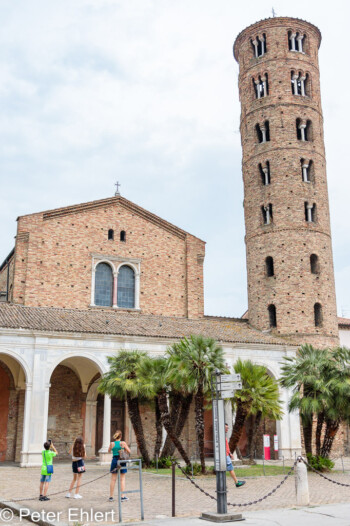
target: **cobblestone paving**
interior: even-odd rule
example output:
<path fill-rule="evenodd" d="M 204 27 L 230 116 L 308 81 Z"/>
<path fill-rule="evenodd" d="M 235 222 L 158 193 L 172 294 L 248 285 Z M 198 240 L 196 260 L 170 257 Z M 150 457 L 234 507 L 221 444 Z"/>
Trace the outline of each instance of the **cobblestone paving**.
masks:
<path fill-rule="evenodd" d="M 23 469 L 13 466 L 0 466 L 0 500 L 27 497 L 36 497 L 31 501 L 23 501 L 22 506 L 27 506 L 38 511 L 55 511 L 61 514 L 56 518 L 63 522 L 68 522 L 70 510 L 71 525 L 75 522 L 83 524 L 111 523 L 118 522 L 118 502 L 108 503 L 110 475 L 81 488 L 82 500 L 65 498 L 65 493 L 71 481 L 71 468 L 69 464 L 56 463 L 55 470 L 48 495 L 63 490 L 61 495 L 53 496 L 45 503 L 37 501 L 40 469 Z M 171 516 L 171 480 L 169 476 L 143 474 L 145 519 L 167 517 Z M 216 503 L 201 493 L 188 480 L 177 476 L 176 487 L 176 516 L 197 516 L 203 511 L 215 511 Z M 228 501 L 236 503 L 246 503 L 261 497 L 277 486 L 282 479 L 283 475 L 266 477 L 248 478 L 245 486 L 237 490 L 228 478 Z M 331 483 L 314 474 L 309 474 L 310 504 L 315 505 L 343 502 L 350 502 L 350 487 L 341 487 Z M 290 477 L 278 491 L 267 499 L 255 505 L 241 508 L 229 508 L 239 511 L 291 507 L 295 507 L 295 494 L 294 477 Z M 129 501 L 123 504 L 123 520 L 139 520 L 140 516 L 139 498 L 138 494 L 129 494 Z M 87 463 L 87 471 L 83 476 L 83 482 L 87 482 L 108 472 L 108 467 Z M 215 496 L 215 477 L 196 477 L 196 481 L 204 489 Z M 127 477 L 127 490 L 138 489 L 138 472 L 128 472 Z M 330 478 L 350 484 L 350 472 L 344 473 L 331 473 Z M 102 512 L 103 516 L 96 520 L 96 512 Z M 16 522 L 10 522 L 11 526 L 15 526 Z"/>

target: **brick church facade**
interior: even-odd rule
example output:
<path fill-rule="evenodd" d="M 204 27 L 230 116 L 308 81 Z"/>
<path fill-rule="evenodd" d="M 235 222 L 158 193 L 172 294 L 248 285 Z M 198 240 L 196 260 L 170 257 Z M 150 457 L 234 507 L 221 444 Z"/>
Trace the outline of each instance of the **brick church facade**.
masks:
<path fill-rule="evenodd" d="M 321 345 L 338 342 L 338 323 L 335 310 L 335 295 L 325 168 L 322 163 L 324 151 L 321 117 L 314 118 L 314 144 L 301 144 L 295 125 L 295 110 L 306 125 L 310 116 L 320 112 L 318 77 L 315 72 L 319 41 L 315 27 L 299 20 L 275 18 L 255 24 L 242 32 L 235 43 L 235 55 L 240 64 L 240 90 L 242 106 L 241 131 L 242 135 L 248 279 L 249 319 L 204 316 L 203 269 L 205 242 L 119 196 L 19 217 L 15 247 L 0 269 L 0 460 L 17 460 L 24 466 L 40 465 L 42 443 L 49 435 L 64 456 L 68 445 L 77 434 L 83 434 L 90 458 L 98 455 L 102 464 L 110 459 L 106 450 L 115 427 L 123 428 L 125 438 L 135 450 L 136 444 L 124 403 L 99 394 L 97 388 L 100 376 L 108 370 L 107 357 L 121 349 L 140 349 L 155 355 L 163 355 L 168 345 L 184 336 L 201 334 L 215 338 L 223 346 L 228 366 L 240 357 L 264 365 L 275 378 L 279 378 L 281 360 L 286 356 L 294 356 L 300 343 L 308 340 Z M 286 74 L 290 91 L 290 67 L 295 72 L 307 70 L 307 57 L 300 60 L 287 41 L 294 32 L 308 36 L 314 99 L 298 105 L 291 95 L 280 103 L 285 94 L 285 87 L 277 88 Z M 280 454 L 289 459 L 302 450 L 298 415 L 287 413 L 289 392 L 281 390 L 284 412 L 283 420 L 277 423 Z M 142 414 L 150 446 L 154 440 L 155 429 L 152 410 L 144 408 Z M 193 454 L 194 430 L 190 419 L 182 438 Z M 313 180 L 306 186 L 305 158 L 313 161 Z M 347 320 L 340 320 L 340 338 L 347 342 L 350 326 Z M 264 63 L 268 50 L 280 49 L 279 59 Z M 321 272 L 310 272 L 310 256 L 316 254 Z M 318 223 L 308 220 L 317 217 L 303 204 L 317 202 Z M 295 135 L 295 145 L 289 149 L 285 128 Z M 232 424 L 232 411 L 228 403 L 226 418 Z M 266 136 L 267 122 L 270 141 L 259 141 Z M 322 305 L 322 319 L 315 317 Z M 285 177 L 291 175 L 290 188 Z M 208 438 L 210 442 L 210 425 L 208 421 Z M 297 91 L 301 81 L 296 80 Z"/>

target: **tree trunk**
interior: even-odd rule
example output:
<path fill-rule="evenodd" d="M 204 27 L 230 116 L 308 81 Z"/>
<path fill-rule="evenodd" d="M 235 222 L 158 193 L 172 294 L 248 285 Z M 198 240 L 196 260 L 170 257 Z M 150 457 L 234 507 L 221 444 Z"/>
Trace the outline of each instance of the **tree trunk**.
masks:
<path fill-rule="evenodd" d="M 253 415 L 249 415 L 246 420 L 246 424 L 247 442 L 247 446 L 248 456 L 250 451 L 253 438 L 253 431 L 255 419 L 255 416 Z"/>
<path fill-rule="evenodd" d="M 170 418 L 173 429 L 175 429 L 178 421 L 180 412 L 182 408 L 182 404 L 184 399 L 182 395 L 178 392 L 174 392 L 171 396 L 170 401 Z M 161 457 L 167 457 L 173 455 L 175 450 L 175 446 L 169 436 L 167 436 L 161 453 Z"/>
<path fill-rule="evenodd" d="M 176 434 L 175 431 L 171 425 L 171 421 L 168 407 L 167 398 L 165 390 L 158 395 L 159 408 L 161 413 L 161 419 L 162 423 L 166 430 L 169 436 L 178 450 L 183 459 L 186 463 L 186 465 L 191 466 L 190 460 L 180 440 Z"/>
<path fill-rule="evenodd" d="M 312 434 L 313 424 L 313 420 L 312 418 L 307 420 L 305 418 L 302 422 L 303 430 L 304 441 L 305 451 L 307 455 L 309 453 L 312 454 Z"/>
<path fill-rule="evenodd" d="M 322 412 L 318 414 L 316 432 L 316 455 L 318 456 L 320 455 L 321 447 L 321 438 L 322 430 L 325 418 L 324 413 Z"/>
<path fill-rule="evenodd" d="M 203 386 L 199 384 L 198 390 L 195 396 L 195 424 L 198 444 L 200 457 L 201 466 L 201 470 L 204 475 L 206 471 L 204 451 L 204 401 Z"/>
<path fill-rule="evenodd" d="M 156 438 L 154 452 L 154 459 L 159 458 L 160 451 L 162 442 L 162 434 L 163 428 L 161 420 L 161 415 L 159 407 L 158 399 L 156 396 L 155 401 L 155 408 L 156 430 Z"/>
<path fill-rule="evenodd" d="M 190 409 L 191 404 L 193 399 L 193 394 L 188 395 L 183 397 L 179 414 L 177 420 L 175 429 L 176 435 L 180 438 L 188 417 Z M 173 442 L 169 440 L 170 444 L 167 455 L 163 455 L 162 451 L 162 456 L 173 456 L 175 449 Z M 164 450 L 166 446 L 166 442 L 163 449 Z"/>
<path fill-rule="evenodd" d="M 255 417 L 254 424 L 253 422 L 252 438 L 250 446 L 249 455 L 250 462 L 254 460 L 254 454 L 257 440 L 258 432 L 260 425 L 262 417 L 262 412 L 258 411 Z"/>
<path fill-rule="evenodd" d="M 234 425 L 232 431 L 232 433 L 229 444 L 231 452 L 235 450 L 237 446 L 242 433 L 245 422 L 249 412 L 249 405 L 244 405 L 238 398 L 237 405 L 236 416 Z"/>
<path fill-rule="evenodd" d="M 326 429 L 322 447 L 320 453 L 322 457 L 328 458 L 332 448 L 333 442 L 339 428 L 340 424 L 340 420 L 335 420 L 326 419 Z"/>
<path fill-rule="evenodd" d="M 129 417 L 135 433 L 137 444 L 144 462 L 147 467 L 151 466 L 150 465 L 150 459 L 144 435 L 142 422 L 139 409 L 138 398 L 132 398 L 128 392 L 126 395 Z"/>

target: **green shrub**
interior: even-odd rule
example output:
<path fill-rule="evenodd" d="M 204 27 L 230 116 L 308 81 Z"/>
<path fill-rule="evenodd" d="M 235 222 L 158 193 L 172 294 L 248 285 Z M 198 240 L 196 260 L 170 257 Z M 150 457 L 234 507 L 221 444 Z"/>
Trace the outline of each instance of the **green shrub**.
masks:
<path fill-rule="evenodd" d="M 317 470 L 317 471 L 324 472 L 329 472 L 334 466 L 334 462 L 333 462 L 328 458 L 327 458 L 320 456 L 315 456 L 309 453 L 307 455 L 307 460 L 310 466 Z"/>
<path fill-rule="evenodd" d="M 175 457 L 169 456 L 165 457 L 162 457 L 158 458 L 158 468 L 160 469 L 171 468 L 172 463 L 176 460 Z M 157 467 L 157 463 L 155 459 L 152 459 L 151 462 L 151 466 L 152 468 L 156 468 Z"/>
<path fill-rule="evenodd" d="M 201 471 L 201 464 L 195 462 L 191 465 L 193 466 L 186 466 L 185 465 L 184 470 L 187 474 L 192 475 L 192 468 L 193 470 L 193 474 L 194 476 L 202 474 Z M 212 466 L 207 466 L 206 469 L 206 474 L 213 474 L 214 472 L 214 467 Z"/>

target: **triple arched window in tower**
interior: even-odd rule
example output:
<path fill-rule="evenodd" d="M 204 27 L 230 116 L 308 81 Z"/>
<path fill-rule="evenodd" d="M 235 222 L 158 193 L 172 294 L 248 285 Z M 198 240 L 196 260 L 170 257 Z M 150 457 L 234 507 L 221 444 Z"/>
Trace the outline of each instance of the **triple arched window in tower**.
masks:
<path fill-rule="evenodd" d="M 126 262 L 122 263 L 114 261 L 103 260 L 96 263 L 93 268 L 92 298 L 91 302 L 92 306 L 99 306 L 129 309 L 139 309 L 139 279 L 140 277 L 139 264 L 134 262 L 132 263 Z"/>

